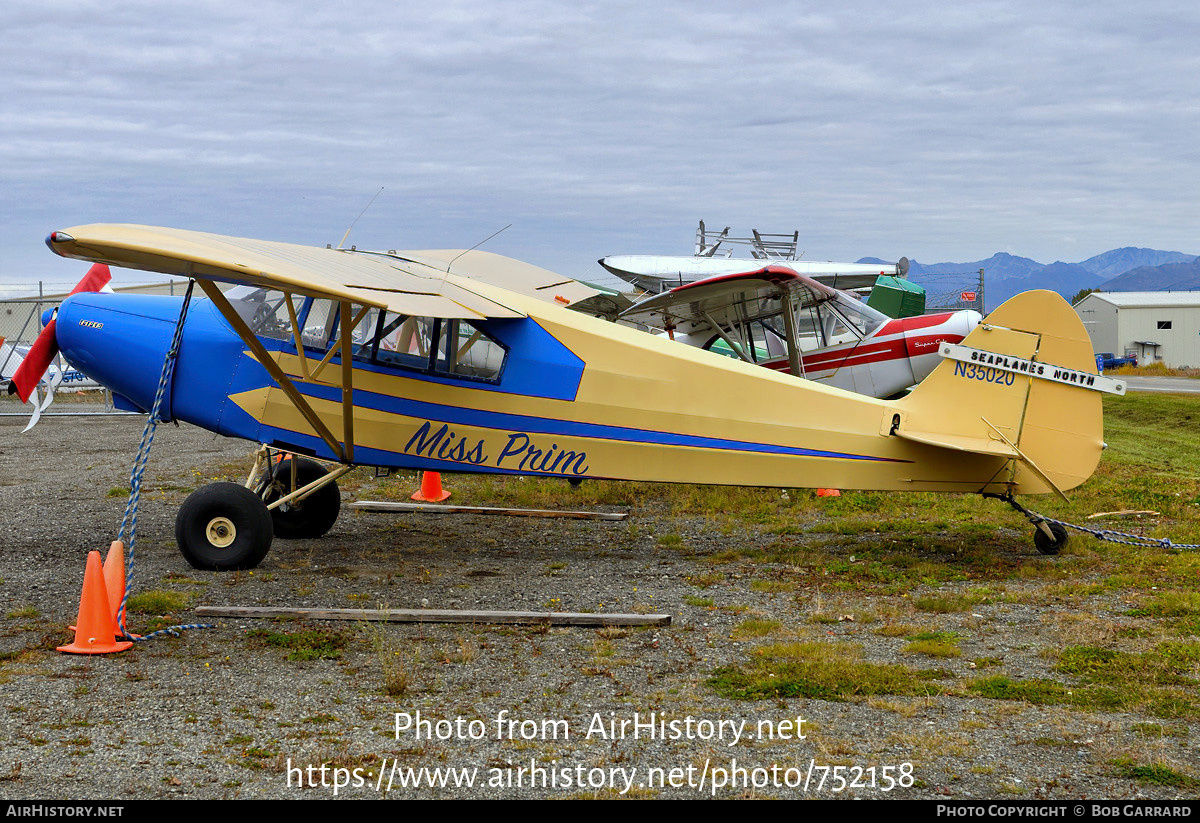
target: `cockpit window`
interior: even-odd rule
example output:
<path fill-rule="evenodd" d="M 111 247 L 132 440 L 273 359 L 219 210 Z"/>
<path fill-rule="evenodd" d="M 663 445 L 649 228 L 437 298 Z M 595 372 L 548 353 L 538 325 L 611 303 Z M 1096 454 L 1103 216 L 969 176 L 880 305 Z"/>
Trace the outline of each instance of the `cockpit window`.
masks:
<path fill-rule="evenodd" d="M 371 309 L 353 331 L 353 356 L 356 360 L 387 366 L 450 375 L 491 382 L 498 382 L 507 354 L 504 346 L 467 320 L 417 317 Z M 331 343 L 338 338 L 341 329 L 339 324 L 332 328 Z"/>
<path fill-rule="evenodd" d="M 468 321 L 457 319 L 442 319 L 440 323 L 439 335 L 434 366 L 435 371 L 494 382 L 498 380 L 506 353 L 502 346 Z"/>

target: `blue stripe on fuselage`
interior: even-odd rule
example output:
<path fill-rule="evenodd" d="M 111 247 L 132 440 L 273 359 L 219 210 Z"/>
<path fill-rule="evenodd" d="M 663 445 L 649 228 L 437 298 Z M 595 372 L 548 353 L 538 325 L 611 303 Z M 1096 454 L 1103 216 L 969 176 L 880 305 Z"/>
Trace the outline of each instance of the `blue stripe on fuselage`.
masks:
<path fill-rule="evenodd" d="M 580 422 L 440 404 L 354 389 L 355 406 L 404 416 L 456 425 L 474 426 L 503 431 L 578 437 L 603 440 L 788 455 L 882 462 L 908 462 L 887 458 L 685 434 L 586 422 Z M 297 387 L 303 395 L 335 402 L 341 402 L 341 388 L 297 382 Z"/>

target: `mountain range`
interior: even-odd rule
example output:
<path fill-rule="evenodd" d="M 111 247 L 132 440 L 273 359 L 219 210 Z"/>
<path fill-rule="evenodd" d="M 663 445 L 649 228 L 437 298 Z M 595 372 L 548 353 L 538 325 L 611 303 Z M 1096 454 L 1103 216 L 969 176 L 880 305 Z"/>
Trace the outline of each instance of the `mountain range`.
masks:
<path fill-rule="evenodd" d="M 924 264 L 910 260 L 909 278 L 926 288 L 931 296 L 940 288 L 970 289 L 980 268 L 985 269 L 985 299 L 989 310 L 1015 294 L 1029 289 L 1047 289 L 1058 292 L 1068 300 L 1082 289 L 1099 289 L 1105 291 L 1144 291 L 1200 289 L 1200 257 L 1179 252 L 1129 247 L 1111 250 L 1076 263 L 1058 261 L 1048 264 L 1002 252 L 974 262 Z M 857 262 L 884 263 L 877 258 L 864 258 Z"/>

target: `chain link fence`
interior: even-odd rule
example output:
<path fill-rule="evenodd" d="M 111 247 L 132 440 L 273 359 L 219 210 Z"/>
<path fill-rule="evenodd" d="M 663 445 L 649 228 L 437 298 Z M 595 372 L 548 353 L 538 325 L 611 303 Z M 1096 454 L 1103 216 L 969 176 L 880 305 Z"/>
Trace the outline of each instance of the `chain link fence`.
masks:
<path fill-rule="evenodd" d="M 7 385 L 21 361 L 28 346 L 32 345 L 42 330 L 41 317 L 44 311 L 58 305 L 59 299 L 31 298 L 0 299 L 0 417 L 29 417 L 30 407 L 21 403 L 16 396 L 7 394 Z M 100 389 L 86 389 L 79 394 L 83 404 L 53 405 L 42 416 L 85 416 L 97 414 L 127 414 L 114 409 L 110 392 Z M 60 354 L 53 364 L 69 378 L 72 373 Z M 59 389 L 58 397 L 80 391 L 65 382 Z"/>
<path fill-rule="evenodd" d="M 55 305 L 53 302 L 37 298 L 0 300 L 0 339 L 14 346 L 32 344 L 41 330 L 40 318 L 43 311 Z M 10 376 L 17 363 L 9 362 L 15 358 L 11 347 L 5 347 L 5 355 L 0 357 L 0 373 L 6 377 Z"/>
<path fill-rule="evenodd" d="M 984 314 L 984 270 L 980 269 L 972 272 L 930 273 L 909 273 L 908 279 L 926 290 L 926 314 L 963 310 L 974 310 Z"/>

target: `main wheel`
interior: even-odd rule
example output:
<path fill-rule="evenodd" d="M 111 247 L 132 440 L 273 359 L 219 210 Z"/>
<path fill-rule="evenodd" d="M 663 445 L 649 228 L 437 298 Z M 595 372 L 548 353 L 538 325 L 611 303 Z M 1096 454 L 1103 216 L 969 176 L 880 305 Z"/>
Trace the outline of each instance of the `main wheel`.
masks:
<path fill-rule="evenodd" d="M 329 531 L 336 522 L 340 512 L 341 496 L 337 483 L 332 481 L 301 500 L 285 504 L 269 511 L 274 527 L 274 535 L 284 539 L 304 539 L 320 537 Z M 263 501 L 268 505 L 294 490 L 291 485 L 291 457 L 277 463 L 272 472 L 271 486 Z M 296 488 L 300 488 L 324 476 L 327 472 L 319 463 L 298 457 L 296 481 Z"/>
<path fill-rule="evenodd" d="M 261 499 L 253 491 L 235 483 L 222 482 L 205 486 L 192 493 L 178 511 L 175 530 L 177 543 L 184 557 L 194 568 L 220 571 L 255 568 L 269 551 L 273 535 L 272 519 Z"/>
<path fill-rule="evenodd" d="M 1053 541 L 1045 535 L 1041 528 L 1035 528 L 1034 535 L 1035 546 L 1040 553 L 1047 555 L 1057 555 L 1068 542 L 1069 534 L 1065 527 L 1057 523 L 1047 523 L 1054 535 Z"/>

